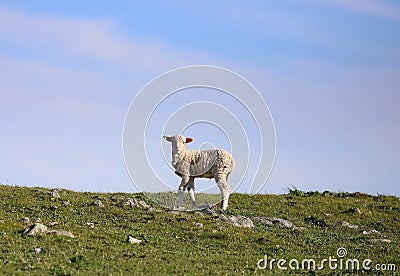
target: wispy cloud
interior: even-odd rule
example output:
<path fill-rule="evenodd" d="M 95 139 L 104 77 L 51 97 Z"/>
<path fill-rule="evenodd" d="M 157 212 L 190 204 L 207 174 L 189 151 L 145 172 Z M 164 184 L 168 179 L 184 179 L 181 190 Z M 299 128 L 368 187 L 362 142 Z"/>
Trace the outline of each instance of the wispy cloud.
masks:
<path fill-rule="evenodd" d="M 136 66 L 143 66 L 147 68 L 163 69 L 175 66 L 181 66 L 200 59 L 210 60 L 207 54 L 198 51 L 185 49 L 176 49 L 157 39 L 148 39 L 141 37 L 127 38 L 122 35 L 118 35 L 118 27 L 115 22 L 108 20 L 94 20 L 63 18 L 44 14 L 32 14 L 25 12 L 8 8 L 0 5 L 0 39 L 9 43 L 17 44 L 22 47 L 32 47 L 40 48 L 51 51 L 57 51 L 80 56 L 86 58 L 92 58 L 104 61 Z"/>
<path fill-rule="evenodd" d="M 313 1 L 315 3 L 321 5 L 327 5 L 334 6 L 345 9 L 357 12 L 376 16 L 394 20 L 400 20 L 400 5 L 395 3 L 381 0 L 343 0 L 321 1 Z"/>
<path fill-rule="evenodd" d="M 184 5 L 193 12 L 195 10 L 221 20 L 223 24 L 233 25 L 240 33 L 254 34 L 260 37 L 269 36 L 275 38 L 283 38 L 283 40 L 296 40 L 300 39 L 313 42 L 332 45 L 335 39 L 323 32 L 319 31 L 314 28 L 314 22 L 312 18 L 308 18 L 295 11 L 284 9 L 280 5 L 270 4 L 267 2 L 254 3 L 253 5 L 245 5 L 239 2 L 231 2 L 228 10 L 223 3 L 220 4 L 211 0 L 208 4 L 214 8 L 208 8 L 208 5 L 201 4 L 185 3 L 181 2 L 180 6 Z"/>
<path fill-rule="evenodd" d="M 277 41 L 283 45 L 291 47 L 297 45 L 319 51 L 324 54 L 322 58 L 333 60 L 332 56 L 337 55 L 375 59 L 391 62 L 400 58 L 397 48 L 398 41 L 395 37 L 382 40 L 371 40 L 371 37 L 376 37 L 380 26 L 367 30 L 373 23 L 369 22 L 370 25 L 366 26 L 366 30 L 362 30 L 361 24 L 357 25 L 348 17 L 338 20 L 341 16 L 340 11 L 344 10 L 373 15 L 395 20 L 400 20 L 400 5 L 391 4 L 386 1 L 362 0 L 354 0 L 350 1 L 342 0 L 325 1 L 307 0 L 301 3 L 295 1 L 289 10 L 282 5 L 265 5 L 256 6 L 231 4 L 229 11 L 222 13 L 212 10 L 208 12 L 225 20 L 247 35 L 253 34 L 260 38 Z M 322 11 L 328 17 L 321 21 L 321 16 L 316 16 L 312 13 Z M 353 30 L 343 30 L 346 24 L 361 31 L 355 34 Z M 312 53 L 308 53 L 308 58 L 312 57 Z M 317 58 L 321 59 L 321 56 L 317 54 Z M 328 7 L 325 11 L 322 7 Z M 331 8 L 336 7 L 339 11 Z M 286 52 L 291 53 L 291 49 Z M 333 55 L 325 55 L 329 53 Z"/>
<path fill-rule="evenodd" d="M 0 105 L 3 110 L 25 110 L 24 114 L 32 110 L 44 112 L 51 114 L 67 114 L 82 118 L 91 117 L 89 118 L 115 119 L 121 117 L 121 112 L 115 107 L 101 99 L 101 95 L 119 88 L 116 82 L 112 83 L 97 76 L 81 70 L 59 68 L 43 62 L 23 60 L 0 55 L 0 64 L 1 68 L 8 68 L 0 75 L 0 94 L 2 98 Z M 97 95 L 97 101 L 89 101 L 90 97 L 95 97 Z M 31 104 L 35 102 L 34 108 Z"/>

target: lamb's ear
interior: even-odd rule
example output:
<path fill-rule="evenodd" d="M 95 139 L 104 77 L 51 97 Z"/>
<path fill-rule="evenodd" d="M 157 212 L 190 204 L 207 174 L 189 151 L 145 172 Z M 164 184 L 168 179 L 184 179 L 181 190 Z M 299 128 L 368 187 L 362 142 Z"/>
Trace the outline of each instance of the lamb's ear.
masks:
<path fill-rule="evenodd" d="M 170 142 L 172 141 L 172 137 L 168 136 L 163 136 L 164 139 Z"/>
<path fill-rule="evenodd" d="M 191 138 L 186 138 L 186 143 L 189 143 L 193 141 L 195 139 Z"/>

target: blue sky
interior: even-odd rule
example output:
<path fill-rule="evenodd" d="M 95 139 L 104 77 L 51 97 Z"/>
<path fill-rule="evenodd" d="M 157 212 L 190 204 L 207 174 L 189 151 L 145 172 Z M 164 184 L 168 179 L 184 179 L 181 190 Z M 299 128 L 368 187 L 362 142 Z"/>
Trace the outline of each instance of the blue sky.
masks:
<path fill-rule="evenodd" d="M 194 64 L 207 64 L 224 67 L 240 74 L 255 86 L 267 102 L 276 126 L 276 160 L 270 178 L 261 192 L 268 193 L 283 193 L 291 184 L 303 190 L 359 191 L 375 194 L 400 194 L 400 108 L 400 4 L 396 1 L 373 0 L 289 1 L 254 1 L 249 4 L 242 1 L 203 1 L 198 3 L 186 1 L 149 1 L 145 4 L 133 1 L 104 2 L 98 1 L 0 1 L 0 109 L 2 113 L 0 120 L 0 183 L 50 187 L 61 187 L 81 191 L 136 191 L 126 171 L 122 153 L 122 128 L 126 112 L 133 98 L 146 83 L 166 71 Z M 196 141 L 205 141 L 197 132 Z M 243 156 L 235 156 L 238 163 Z M 166 165 L 165 174 L 171 173 Z M 176 177 L 170 180 L 180 182 Z"/>

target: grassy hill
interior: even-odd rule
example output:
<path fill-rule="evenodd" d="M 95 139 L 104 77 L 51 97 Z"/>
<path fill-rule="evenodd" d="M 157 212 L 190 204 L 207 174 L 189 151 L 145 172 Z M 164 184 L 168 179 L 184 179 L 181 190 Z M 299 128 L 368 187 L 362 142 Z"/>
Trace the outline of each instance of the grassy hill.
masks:
<path fill-rule="evenodd" d="M 75 192 L 58 188 L 59 198 L 55 197 L 51 190 L 42 188 L 31 188 L 0 185 L 0 274 L 31 274 L 84 275 L 102 274 L 111 275 L 130 274 L 225 275 L 242 274 L 285 275 L 289 273 L 343 274 L 354 273 L 376 275 L 392 275 L 400 272 L 400 201 L 398 197 L 384 196 L 373 196 L 357 193 L 303 192 L 295 189 L 284 195 L 256 195 L 232 194 L 229 209 L 224 214 L 228 216 L 264 217 L 285 219 L 304 229 L 300 230 L 281 228 L 276 224 L 270 225 L 254 220 L 254 228 L 238 227 L 222 221 L 217 217 L 200 212 L 171 212 L 154 204 L 141 194 Z M 37 218 L 49 229 L 71 231 L 76 237 L 43 234 L 34 236 L 20 235 L 23 229 L 33 224 Z M 143 200 L 158 210 L 133 207 L 123 204 L 129 198 Z M 304 270 L 301 265 L 304 259 L 315 259 L 317 266 L 325 258 L 323 270 L 309 271 L 306 260 Z M 359 260 L 360 270 L 347 269 L 345 264 L 349 260 Z M 141 240 L 140 245 L 126 242 L 128 235 Z M 362 261 L 370 259 L 369 270 L 362 270 Z M 340 258 L 338 248 L 346 248 L 347 254 Z M 105 206 L 101 207 L 92 203 L 99 199 Z M 332 268 L 336 263 L 337 269 L 330 269 L 328 262 L 330 257 Z M 287 267 L 286 271 L 278 268 L 278 259 L 282 267 Z M 296 268 L 296 259 L 300 269 L 292 270 L 289 265 Z M 359 228 L 349 228 L 344 221 Z M 379 231 L 368 234 L 362 233 L 369 230 Z M 29 222 L 20 221 L 25 217 L 29 218 Z M 270 259 L 275 259 L 270 269 Z"/>

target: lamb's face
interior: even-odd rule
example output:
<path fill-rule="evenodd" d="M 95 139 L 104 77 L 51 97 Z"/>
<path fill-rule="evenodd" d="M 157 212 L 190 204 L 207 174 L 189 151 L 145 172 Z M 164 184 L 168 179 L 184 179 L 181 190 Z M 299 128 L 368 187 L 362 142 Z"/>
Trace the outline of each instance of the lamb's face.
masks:
<path fill-rule="evenodd" d="M 193 139 L 191 138 L 186 138 L 182 135 L 181 134 L 177 134 L 173 136 L 164 136 L 164 139 L 172 143 L 172 151 L 174 152 L 178 152 L 186 149 L 186 143 L 189 143 L 193 141 Z"/>

